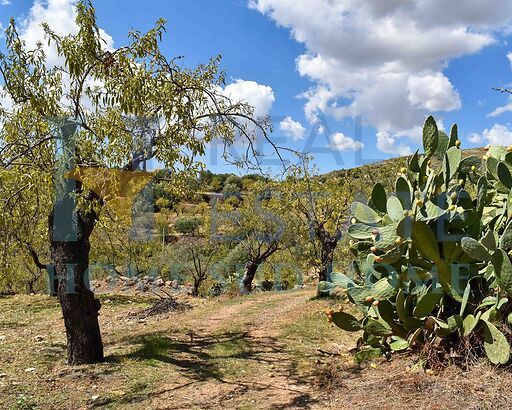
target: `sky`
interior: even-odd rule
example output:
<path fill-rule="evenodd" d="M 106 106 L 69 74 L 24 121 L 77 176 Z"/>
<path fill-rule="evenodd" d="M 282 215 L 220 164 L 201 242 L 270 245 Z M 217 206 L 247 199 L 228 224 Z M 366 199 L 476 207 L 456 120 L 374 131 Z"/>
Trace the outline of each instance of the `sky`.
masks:
<path fill-rule="evenodd" d="M 448 132 L 452 123 L 457 123 L 463 148 L 495 144 L 512 145 L 512 96 L 494 91 L 491 87 L 512 87 L 512 2 L 504 0 L 308 0 L 95 0 L 94 4 L 102 32 L 110 47 L 122 47 L 131 29 L 149 30 L 159 17 L 167 20 L 167 33 L 161 46 L 168 57 L 183 56 L 186 65 L 193 66 L 222 54 L 221 66 L 227 73 L 225 92 L 232 97 L 253 104 L 257 116 L 271 115 L 273 127 L 271 137 L 277 144 L 314 155 L 317 168 L 323 172 L 409 154 L 421 147 L 421 127 L 427 115 L 433 114 L 440 127 Z M 41 23 L 46 21 L 60 34 L 73 32 L 73 0 L 0 0 L 0 25 L 5 27 L 12 16 L 18 21 L 27 44 L 34 44 L 42 36 Z M 211 170 L 221 172 L 230 169 L 219 156 L 220 149 L 212 147 L 203 159 Z M 275 155 L 263 165 L 275 165 Z M 271 154 L 270 148 L 264 145 L 263 151 Z"/>

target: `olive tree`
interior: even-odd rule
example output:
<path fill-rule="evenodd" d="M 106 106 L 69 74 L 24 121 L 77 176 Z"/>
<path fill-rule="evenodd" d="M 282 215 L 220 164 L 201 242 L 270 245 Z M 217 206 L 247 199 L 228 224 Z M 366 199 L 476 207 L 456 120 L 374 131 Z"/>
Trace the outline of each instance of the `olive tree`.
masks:
<path fill-rule="evenodd" d="M 58 52 L 59 62 L 49 65 L 42 42 L 30 51 L 18 34 L 16 23 L 12 20 L 6 31 L 5 53 L 0 54 L 0 80 L 3 96 L 0 101 L 9 101 L 0 108 L 0 169 L 4 171 L 2 178 L 29 174 L 31 180 L 18 189 L 23 192 L 42 188 L 53 195 L 45 207 L 48 219 L 49 260 L 43 265 L 59 279 L 58 291 L 66 329 L 69 364 L 101 362 L 105 359 L 98 319 L 100 304 L 89 289 L 86 279 L 89 263 L 90 239 L 103 207 L 116 196 L 123 196 L 126 187 L 113 188 L 119 181 L 112 182 L 105 177 L 102 189 L 93 189 L 76 174 L 76 169 L 131 171 L 136 175 L 141 164 L 153 158 L 175 174 L 194 168 L 196 156 L 204 154 L 207 144 L 215 137 L 228 144 L 238 138 L 245 139 L 251 148 L 255 130 L 259 130 L 266 138 L 266 123 L 253 120 L 253 109 L 244 103 L 231 101 L 223 95 L 224 74 L 218 68 L 219 58 L 193 68 L 186 68 L 179 59 L 169 59 L 160 51 L 160 43 L 165 30 L 165 22 L 161 20 L 147 34 L 132 30 L 127 44 L 114 50 L 108 50 L 96 23 L 95 10 L 88 0 L 77 1 L 76 23 L 78 28 L 75 34 L 59 35 L 45 24 L 46 42 Z M 1 210 L 5 217 L 19 206 L 14 198 L 10 207 L 4 205 Z M 17 217 L 29 221 L 28 214 L 20 211 Z M 117 195 L 104 195 L 106 191 L 121 192 Z M 149 124 L 150 132 L 139 124 L 143 123 Z M 65 178 L 74 172 L 75 179 Z"/>

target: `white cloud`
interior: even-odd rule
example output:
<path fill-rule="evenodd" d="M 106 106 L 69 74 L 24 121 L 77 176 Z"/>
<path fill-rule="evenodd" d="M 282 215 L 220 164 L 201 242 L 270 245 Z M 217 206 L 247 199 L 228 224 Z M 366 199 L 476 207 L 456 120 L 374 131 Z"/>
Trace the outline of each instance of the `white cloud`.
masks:
<path fill-rule="evenodd" d="M 362 149 L 364 146 L 364 144 L 351 138 L 346 136 L 343 133 L 339 132 L 331 135 L 331 139 L 330 144 L 331 148 L 340 151 L 354 151 Z"/>
<path fill-rule="evenodd" d="M 468 138 L 469 141 L 474 144 L 481 144 L 483 140 L 481 135 L 476 133 L 472 133 Z"/>
<path fill-rule="evenodd" d="M 412 106 L 418 108 L 423 108 L 433 112 L 436 111 L 450 111 L 461 107 L 460 97 L 454 89 L 448 78 L 439 72 L 428 72 L 421 75 L 411 75 L 408 79 L 408 83 L 407 88 L 409 92 L 408 99 Z"/>
<path fill-rule="evenodd" d="M 260 84 L 254 81 L 239 79 L 237 79 L 233 82 L 225 87 L 223 93 L 234 102 L 244 102 L 254 107 L 254 117 L 266 117 L 269 113 L 275 100 L 274 94 L 272 88 L 269 86 Z"/>
<path fill-rule="evenodd" d="M 512 52 L 508 52 L 506 56 L 507 56 L 507 60 L 508 59 L 512 69 Z"/>
<path fill-rule="evenodd" d="M 496 41 L 494 34 L 512 24 L 512 3 L 501 0 L 448 2 L 441 0 L 317 0 L 313 7 L 308 0 L 250 0 L 249 6 L 274 20 L 277 24 L 290 30 L 294 39 L 305 45 L 305 53 L 297 57 L 297 71 L 316 84 L 302 95 L 306 98 L 305 111 L 308 121 L 315 122 L 320 111 L 337 119 L 362 115 L 363 124 L 376 127 L 378 132 L 387 132 L 388 139 L 381 136 L 383 148 L 388 149 L 390 140 L 423 123 L 426 113 L 455 110 L 461 107 L 460 96 L 443 72 L 450 59 L 477 52 Z"/>
<path fill-rule="evenodd" d="M 294 141 L 300 140 L 304 138 L 305 133 L 305 129 L 300 122 L 293 120 L 289 115 L 285 119 L 280 122 L 280 129 L 289 137 Z"/>
<path fill-rule="evenodd" d="M 9 0 L 0 0 L 0 5 L 3 6 L 9 5 L 12 2 Z"/>
<path fill-rule="evenodd" d="M 490 117 L 496 117 L 506 112 L 508 112 L 512 111 L 512 96 L 509 96 L 508 101 L 509 101 L 506 105 L 498 107 L 493 111 L 486 116 Z"/>
<path fill-rule="evenodd" d="M 37 43 L 41 42 L 47 57 L 47 66 L 52 67 L 61 61 L 54 45 L 49 46 L 45 38 L 42 24 L 46 23 L 59 35 L 76 34 L 78 31 L 78 27 L 75 21 L 76 15 L 75 0 L 49 0 L 45 2 L 40 0 L 36 0 L 30 10 L 28 17 L 22 21 L 21 26 L 20 37 L 25 41 L 28 48 L 31 49 L 35 48 Z M 113 38 L 100 28 L 100 33 L 105 43 L 105 48 L 109 50 L 113 50 Z"/>
<path fill-rule="evenodd" d="M 410 147 L 402 143 L 396 143 L 397 135 L 391 135 L 390 133 L 383 131 L 376 133 L 377 144 L 377 148 L 382 152 L 393 155 L 400 156 L 404 156 L 409 155 L 413 152 Z"/>
<path fill-rule="evenodd" d="M 484 144 L 482 143 L 493 145 L 512 145 L 512 129 L 507 125 L 496 123 L 489 129 L 483 130 L 481 134 L 474 133 L 469 136 L 469 141 L 475 144 Z"/>
<path fill-rule="evenodd" d="M 512 145 L 512 129 L 505 125 L 499 124 L 494 124 L 492 128 L 488 129 L 485 129 L 482 133 L 483 138 L 488 141 L 489 144 L 494 145 Z"/>

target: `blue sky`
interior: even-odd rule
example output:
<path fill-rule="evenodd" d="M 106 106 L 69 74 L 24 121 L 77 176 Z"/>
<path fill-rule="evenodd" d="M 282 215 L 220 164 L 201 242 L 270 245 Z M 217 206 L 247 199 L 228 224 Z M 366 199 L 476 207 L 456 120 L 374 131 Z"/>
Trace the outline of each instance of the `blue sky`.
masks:
<path fill-rule="evenodd" d="M 159 17 L 166 19 L 168 31 L 162 46 L 168 56 L 184 55 L 186 64 L 194 65 L 220 53 L 223 58 L 221 65 L 228 75 L 228 88 L 233 95 L 254 104 L 257 112 L 271 115 L 274 120 L 273 139 L 283 145 L 312 152 L 321 171 L 350 167 L 369 161 L 388 158 L 413 151 L 420 146 L 420 127 L 425 116 L 432 113 L 448 131 L 453 122 L 458 122 L 463 147 L 481 146 L 490 143 L 512 144 L 511 103 L 507 95 L 491 90 L 495 86 L 506 87 L 512 82 L 510 34 L 512 19 L 512 4 L 504 0 L 463 0 L 456 2 L 437 0 L 382 0 L 378 2 L 367 0 L 232 0 L 210 1 L 204 0 L 174 1 L 95 0 L 99 26 L 112 38 L 114 47 L 123 45 L 130 29 L 148 30 Z M 0 23 L 5 27 L 10 17 L 25 21 L 26 34 L 31 41 L 38 31 L 30 29 L 47 20 L 58 25 L 62 31 L 72 30 L 72 7 L 69 0 L 52 0 L 36 3 L 29 0 L 0 0 Z M 216 171 L 226 170 L 226 166 L 211 152 L 204 160 Z M 355 117 L 362 118 L 361 140 L 356 140 Z M 310 133 L 321 128 L 323 133 Z"/>

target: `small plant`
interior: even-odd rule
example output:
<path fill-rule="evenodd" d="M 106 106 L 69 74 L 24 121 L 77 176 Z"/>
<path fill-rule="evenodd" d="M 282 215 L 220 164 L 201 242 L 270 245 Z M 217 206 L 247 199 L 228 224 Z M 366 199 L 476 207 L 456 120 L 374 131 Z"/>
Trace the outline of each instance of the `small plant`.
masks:
<path fill-rule="evenodd" d="M 361 310 L 362 320 L 346 312 L 329 312 L 329 320 L 345 331 L 364 331 L 358 345 L 366 347 L 359 352 L 359 357 L 433 345 L 452 350 L 464 339 L 471 338 L 480 342 L 489 360 L 494 364 L 506 364 L 510 357 L 510 346 L 506 336 L 512 319 L 510 299 L 512 295 L 512 264 L 509 256 L 512 252 L 512 153 L 503 147 L 488 147 L 483 160 L 476 156 L 462 157 L 456 124 L 451 128 L 450 136 L 439 130 L 434 119 L 430 115 L 423 126 L 424 154 L 416 153 L 410 157 L 406 168 L 400 170 L 393 195 L 388 195 L 380 183 L 375 185 L 368 203 L 354 202 L 351 207 L 351 224 L 348 229 L 351 240 L 350 250 L 355 255 L 351 276 L 336 272 L 332 276 L 332 283 L 319 282 L 319 293 L 327 294 L 338 288 L 346 292 L 349 300 Z"/>
<path fill-rule="evenodd" d="M 174 223 L 174 227 L 177 232 L 186 235 L 191 235 L 197 232 L 202 222 L 199 218 L 188 216 L 181 216 L 176 219 Z"/>

